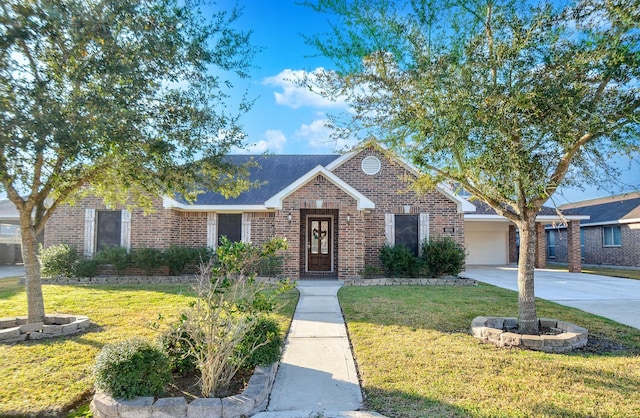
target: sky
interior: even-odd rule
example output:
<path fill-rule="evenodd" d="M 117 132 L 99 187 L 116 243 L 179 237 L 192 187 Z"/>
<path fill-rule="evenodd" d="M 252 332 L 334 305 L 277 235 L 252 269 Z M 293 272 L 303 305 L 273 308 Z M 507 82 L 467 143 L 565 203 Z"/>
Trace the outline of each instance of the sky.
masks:
<path fill-rule="evenodd" d="M 315 50 L 305 44 L 302 34 L 310 35 L 325 32 L 327 28 L 326 16 L 320 15 L 309 8 L 296 4 L 298 0 L 240 0 L 244 12 L 237 22 L 239 28 L 252 31 L 252 44 L 263 49 L 254 59 L 255 69 L 251 70 L 250 79 L 239 82 L 239 87 L 247 89 L 249 96 L 255 99 L 255 105 L 243 119 L 243 125 L 250 145 L 247 150 L 234 152 L 286 154 L 320 154 L 339 153 L 342 148 L 351 144 L 337 144 L 329 139 L 329 131 L 323 126 L 328 115 L 345 109 L 344 104 L 329 102 L 303 88 L 297 86 L 289 80 L 304 72 L 312 72 L 319 68 L 332 68 L 332 63 L 325 58 L 317 56 Z M 610 184 L 604 189 L 585 184 L 586 190 L 564 189 L 554 196 L 554 203 L 558 205 L 569 202 L 640 190 L 640 162 L 619 158 L 614 161 L 622 172 L 617 186 Z M 219 5 L 234 4 L 231 0 L 220 0 Z"/>

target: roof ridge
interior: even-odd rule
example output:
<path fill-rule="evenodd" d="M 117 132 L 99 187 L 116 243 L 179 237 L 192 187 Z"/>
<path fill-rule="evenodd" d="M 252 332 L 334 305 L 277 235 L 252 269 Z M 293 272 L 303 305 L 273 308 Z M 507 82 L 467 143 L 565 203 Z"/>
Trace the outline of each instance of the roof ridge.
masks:
<path fill-rule="evenodd" d="M 640 191 L 635 191 L 616 195 L 602 197 L 575 202 L 565 204 L 558 206 L 561 209 L 566 209 L 579 208 L 589 206 L 593 206 L 602 204 L 611 203 L 630 200 L 640 198 Z"/>

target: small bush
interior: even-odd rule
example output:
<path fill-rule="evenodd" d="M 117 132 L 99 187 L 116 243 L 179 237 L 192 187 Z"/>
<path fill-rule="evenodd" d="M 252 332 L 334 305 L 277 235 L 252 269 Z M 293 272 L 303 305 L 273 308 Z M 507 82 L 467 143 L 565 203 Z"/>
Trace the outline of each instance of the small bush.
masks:
<path fill-rule="evenodd" d="M 99 263 L 95 260 L 91 259 L 80 259 L 73 265 L 73 277 L 94 277 L 97 275 Z"/>
<path fill-rule="evenodd" d="M 384 266 L 386 274 L 387 274 L 391 277 L 413 277 L 419 273 L 421 269 L 421 262 L 419 258 L 415 257 L 413 253 L 406 247 L 401 245 L 393 246 L 385 245 L 380 251 L 379 257 Z"/>
<path fill-rule="evenodd" d="M 196 358 L 192 351 L 198 348 L 191 336 L 184 330 L 181 321 L 169 327 L 169 328 L 160 338 L 160 342 L 168 356 L 171 370 L 173 373 L 186 374 L 190 373 L 196 370 L 197 366 L 196 362 Z"/>
<path fill-rule="evenodd" d="M 46 248 L 40 247 L 39 256 L 42 272 L 46 276 L 58 276 L 71 277 L 73 274 L 73 268 L 79 257 L 76 249 L 66 244 L 61 244 L 52 246 Z"/>
<path fill-rule="evenodd" d="M 143 270 L 147 276 L 152 276 L 156 270 L 162 263 L 163 258 L 161 250 L 153 248 L 139 248 L 131 250 L 131 257 L 132 265 Z"/>
<path fill-rule="evenodd" d="M 137 396 L 156 396 L 162 394 L 166 385 L 171 379 L 168 357 L 159 346 L 154 345 L 147 341 L 137 338 L 136 338 L 105 346 L 97 356 L 95 368 L 95 387 L 116 398 L 130 399 Z"/>
<path fill-rule="evenodd" d="M 130 264 L 130 256 L 126 248 L 118 246 L 110 246 L 99 251 L 94 258 L 99 264 L 114 266 L 113 267 L 117 275 L 123 275 L 126 269 Z"/>
<path fill-rule="evenodd" d="M 374 265 L 365 265 L 365 266 L 360 273 L 362 277 L 362 278 L 367 279 L 378 277 L 382 275 L 382 270 L 378 267 Z"/>
<path fill-rule="evenodd" d="M 464 248 L 458 243 L 450 237 L 433 237 L 422 244 L 422 252 L 421 256 L 424 261 L 425 268 L 432 277 L 438 277 L 444 275 L 450 275 L 454 276 L 459 274 L 464 267 L 466 254 Z"/>
<path fill-rule="evenodd" d="M 281 256 L 272 255 L 274 256 L 267 256 L 262 259 L 259 264 L 258 269 L 260 275 L 268 277 L 274 277 L 282 274 L 283 270 L 284 258 Z"/>
<path fill-rule="evenodd" d="M 195 258 L 195 253 L 197 250 L 190 248 L 172 245 L 163 252 L 163 264 L 168 266 L 170 276 L 171 275 L 178 275 L 182 274 L 187 264 L 192 264 Z"/>
<path fill-rule="evenodd" d="M 281 355 L 281 349 L 283 342 L 280 333 L 280 327 L 276 321 L 262 316 L 246 334 L 243 340 L 236 348 L 235 357 L 243 361 L 242 366 L 251 368 L 260 365 L 269 365 L 279 360 Z"/>

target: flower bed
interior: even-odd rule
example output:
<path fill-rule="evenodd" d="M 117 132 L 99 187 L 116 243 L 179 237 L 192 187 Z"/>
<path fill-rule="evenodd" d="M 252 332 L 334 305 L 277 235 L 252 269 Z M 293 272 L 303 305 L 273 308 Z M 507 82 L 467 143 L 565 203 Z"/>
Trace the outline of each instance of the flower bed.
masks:
<path fill-rule="evenodd" d="M 275 363 L 270 366 L 257 366 L 246 388 L 241 394 L 220 398 L 198 398 L 188 403 L 184 397 L 159 398 L 149 397 L 140 397 L 129 400 L 123 400 L 115 399 L 103 393 L 96 393 L 91 403 L 91 410 L 96 418 L 128 417 L 133 416 L 144 417 L 159 416 L 224 418 L 246 416 L 250 416 L 266 409 L 270 392 L 273 384 L 279 363 Z"/>
<path fill-rule="evenodd" d="M 0 318 L 0 343 L 12 343 L 30 340 L 37 340 L 45 338 L 51 338 L 75 334 L 81 332 L 89 326 L 90 322 L 88 317 L 79 315 L 57 314 L 45 315 L 45 321 L 28 324 L 26 316 Z"/>
<path fill-rule="evenodd" d="M 472 322 L 471 327 L 473 335 L 483 341 L 492 343 L 499 347 L 516 347 L 520 346 L 533 350 L 558 353 L 571 351 L 586 346 L 588 338 L 588 330 L 571 323 L 550 318 L 539 318 L 540 335 L 527 335 L 517 333 L 517 318 L 511 317 L 490 317 L 478 316 Z"/>

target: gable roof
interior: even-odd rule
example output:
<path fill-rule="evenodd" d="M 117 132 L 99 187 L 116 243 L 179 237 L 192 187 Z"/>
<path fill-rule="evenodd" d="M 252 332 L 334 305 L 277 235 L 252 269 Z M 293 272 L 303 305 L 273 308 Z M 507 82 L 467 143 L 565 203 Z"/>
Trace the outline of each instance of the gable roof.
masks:
<path fill-rule="evenodd" d="M 419 171 L 373 141 L 369 141 L 358 149 L 343 155 L 229 155 L 227 160 L 234 164 L 256 163 L 248 167 L 250 181 L 255 182 L 258 186 L 245 191 L 235 198 L 226 198 L 220 193 L 209 191 L 199 194 L 194 202 L 189 202 L 181 196 L 165 197 L 163 201 L 163 207 L 191 211 L 262 211 L 281 207 L 281 200 L 310 180 L 316 175 L 321 174 L 338 187 L 357 201 L 359 209 L 373 208 L 376 204 L 331 172 L 368 147 L 374 147 L 381 152 L 400 163 L 411 172 L 417 174 Z M 457 204 L 459 212 L 475 210 L 474 206 L 462 197 L 444 187 L 440 187 L 436 189 L 449 199 Z"/>
<path fill-rule="evenodd" d="M 562 216 L 558 214 L 558 212 L 555 207 L 543 206 L 538 213 L 535 219 L 539 222 L 562 222 L 563 218 L 569 220 L 582 220 L 589 219 L 589 216 L 580 209 L 576 209 L 570 208 L 561 210 Z M 504 221 L 509 221 L 505 217 L 498 215 L 494 208 L 493 208 L 483 201 L 479 200 L 474 200 L 473 203 L 475 205 L 476 209 L 475 213 L 465 213 L 464 218 L 466 220 L 479 221 L 485 220 Z"/>
<path fill-rule="evenodd" d="M 187 209 L 193 209 L 197 207 L 208 210 L 235 207 L 239 209 L 257 209 L 257 205 L 263 209 L 266 201 L 279 193 L 297 179 L 301 177 L 319 165 L 325 166 L 341 156 L 337 155 L 230 155 L 226 157 L 234 164 L 239 165 L 252 162 L 256 163 L 248 168 L 250 180 L 258 183 L 259 187 L 254 187 L 243 192 L 237 197 L 225 198 L 222 194 L 210 191 L 198 195 L 194 202 L 190 203 L 180 196 L 176 196 L 171 199 L 165 199 L 165 207 L 173 207 Z"/>
<path fill-rule="evenodd" d="M 288 196 L 306 184 L 320 174 L 332 183 L 357 201 L 357 209 L 359 210 L 375 208 L 375 204 L 370 200 L 324 167 L 319 165 L 304 175 L 267 201 L 264 204 L 269 208 L 282 208 L 282 201 Z"/>
<path fill-rule="evenodd" d="M 19 213 L 14 203 L 7 199 L 5 200 L 0 200 L 0 219 L 7 220 L 19 220 Z"/>
<path fill-rule="evenodd" d="M 590 222 L 581 224 L 584 226 L 590 226 L 621 223 L 636 223 L 640 222 L 640 193 L 633 193 L 628 195 L 623 195 L 613 196 L 565 205 L 560 206 L 560 208 L 570 208 L 573 210 L 578 210 L 582 213 L 590 216 Z"/>

